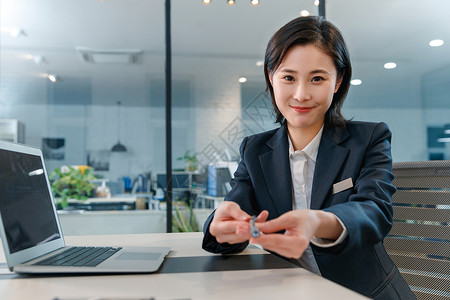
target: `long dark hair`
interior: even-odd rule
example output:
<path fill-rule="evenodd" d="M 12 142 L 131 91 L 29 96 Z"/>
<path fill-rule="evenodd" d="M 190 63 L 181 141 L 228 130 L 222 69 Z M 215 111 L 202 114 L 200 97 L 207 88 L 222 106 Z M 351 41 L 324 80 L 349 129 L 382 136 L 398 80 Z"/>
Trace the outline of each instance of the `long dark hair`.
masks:
<path fill-rule="evenodd" d="M 338 91 L 334 94 L 331 105 L 325 116 L 325 124 L 333 126 L 343 126 L 346 120 L 341 113 L 341 108 L 349 89 L 352 70 L 349 53 L 343 37 L 338 28 L 321 17 L 312 16 L 295 18 L 279 29 L 271 38 L 267 46 L 265 56 L 264 69 L 266 85 L 267 89 L 270 93 L 272 103 L 276 116 L 276 122 L 281 123 L 284 118 L 276 105 L 273 88 L 269 78 L 269 74 L 273 74 L 281 64 L 288 50 L 294 46 L 301 45 L 305 46 L 311 44 L 315 45 L 332 58 L 334 64 L 337 71 L 337 77 L 338 81 L 342 76 L 342 81 Z"/>

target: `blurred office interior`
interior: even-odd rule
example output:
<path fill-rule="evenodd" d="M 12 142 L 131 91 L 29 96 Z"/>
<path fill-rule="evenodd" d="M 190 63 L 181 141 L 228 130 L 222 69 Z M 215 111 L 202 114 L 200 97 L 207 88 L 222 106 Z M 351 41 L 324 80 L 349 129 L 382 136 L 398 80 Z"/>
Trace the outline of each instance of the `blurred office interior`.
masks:
<path fill-rule="evenodd" d="M 0 0 L 1 26 L 0 51 L 0 138 L 43 148 L 48 173 L 64 165 L 71 166 L 90 165 L 100 180 L 108 185 L 110 196 L 134 194 L 134 202 L 141 194 L 145 201 L 144 209 L 156 211 L 164 197 L 161 193 L 166 163 L 165 116 L 165 1 L 161 0 Z M 214 207 L 214 202 L 227 192 L 227 176 L 218 175 L 223 169 L 233 170 L 239 160 L 239 145 L 243 137 L 276 127 L 269 98 L 266 94 L 262 63 L 266 44 L 270 36 L 284 23 L 302 14 L 318 15 L 317 0 L 260 0 L 256 6 L 249 0 L 236 0 L 233 6 L 222 0 L 212 0 L 209 5 L 200 0 L 172 0 L 171 5 L 172 74 L 172 166 L 179 180 L 177 197 L 183 198 L 186 190 L 198 201 L 195 205 L 206 216 Z M 394 162 L 450 159 L 450 58 L 448 49 L 450 45 L 450 1 L 388 0 L 370 1 L 348 0 L 326 0 L 326 18 L 341 29 L 349 47 L 353 65 L 353 82 L 343 109 L 345 117 L 357 120 L 386 122 L 392 131 L 392 151 Z M 108 223 L 108 232 L 121 232 L 127 222 Z M 194 169 L 187 165 L 193 153 L 195 161 Z M 80 219 L 74 219 L 73 228 L 81 224 Z M 164 223 L 162 213 L 155 222 Z M 148 222 L 139 226 L 145 233 Z M 151 230 L 165 231 L 164 225 Z M 101 218 L 98 214 L 92 222 Z"/>

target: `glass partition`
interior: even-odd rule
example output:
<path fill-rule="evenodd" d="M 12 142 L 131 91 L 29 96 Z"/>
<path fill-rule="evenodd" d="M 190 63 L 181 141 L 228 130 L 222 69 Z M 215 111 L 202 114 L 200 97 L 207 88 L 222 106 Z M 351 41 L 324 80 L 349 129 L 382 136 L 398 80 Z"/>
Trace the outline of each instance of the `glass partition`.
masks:
<path fill-rule="evenodd" d="M 132 208 L 137 215 L 124 221 L 105 219 L 99 212 L 89 232 L 95 234 L 95 226 L 107 227 L 99 233 L 165 231 L 164 202 L 165 149 L 165 52 L 164 1 L 70 0 L 1 0 L 0 76 L 0 137 L 43 148 L 48 172 L 64 166 L 89 165 L 98 178 L 99 196 L 105 191 L 122 200 L 118 205 L 103 208 Z M 276 128 L 270 102 L 265 90 L 262 62 L 267 41 L 280 26 L 301 14 L 318 14 L 317 2 L 310 0 L 261 0 L 257 6 L 248 1 L 237 1 L 232 5 L 216 0 L 207 5 L 200 0 L 172 0 L 172 163 L 177 180 L 174 200 L 181 200 L 198 210 L 198 224 L 202 222 L 227 191 L 227 176 L 220 173 L 223 168 L 233 169 L 239 159 L 239 146 L 244 136 Z M 327 0 L 326 17 L 341 29 L 349 45 L 354 71 L 353 78 L 361 80 L 352 85 L 343 109 L 345 117 L 360 120 L 386 122 L 393 132 L 392 149 L 394 161 L 450 159 L 449 132 L 445 130 L 450 123 L 449 68 L 450 21 L 444 13 L 450 9 L 448 1 L 438 0 L 425 4 L 421 1 L 387 1 Z M 83 217 L 74 218 L 63 216 L 62 221 L 76 228 Z M 439 39 L 444 41 L 443 46 L 431 47 L 428 42 Z M 114 146 L 125 146 L 126 152 L 112 151 Z M 384 65 L 390 62 L 396 63 L 396 68 L 386 69 Z M 156 213 L 151 216 L 143 215 L 142 211 Z M 76 234 L 83 234 L 81 230 L 67 231 Z M 126 201 L 128 196 L 133 198 L 132 205 Z"/>
<path fill-rule="evenodd" d="M 98 218 L 105 222 L 69 217 L 65 215 L 60 216 L 62 224 L 71 223 L 67 233 L 80 234 L 83 221 L 87 231 L 95 233 L 125 232 L 129 222 L 106 218 L 99 212 L 106 210 L 127 210 L 148 207 L 153 188 L 151 178 L 158 172 L 163 172 L 165 167 L 165 119 L 164 96 L 160 87 L 164 77 L 164 1 L 133 0 L 129 1 L 61 1 L 1 0 L 1 19 L 0 128 L 1 137 L 12 140 L 6 129 L 11 120 L 21 126 L 16 141 L 42 148 L 49 175 L 55 170 L 61 170 L 63 174 L 52 179 L 70 176 L 74 181 L 77 174 L 67 173 L 67 168 L 61 166 L 74 167 L 78 173 L 90 172 L 76 166 L 88 166 L 97 179 L 93 182 L 96 187 L 90 195 L 88 190 L 69 192 L 68 202 L 70 210 L 98 210 Z M 162 210 L 155 229 L 144 228 L 153 225 L 146 223 L 133 226 L 142 231 L 149 230 L 165 231 L 164 214 Z M 56 192 L 57 201 L 65 196 L 63 188 L 75 190 L 75 186 L 62 182 L 60 190 Z M 77 201 L 84 196 L 88 196 L 87 201 Z"/>

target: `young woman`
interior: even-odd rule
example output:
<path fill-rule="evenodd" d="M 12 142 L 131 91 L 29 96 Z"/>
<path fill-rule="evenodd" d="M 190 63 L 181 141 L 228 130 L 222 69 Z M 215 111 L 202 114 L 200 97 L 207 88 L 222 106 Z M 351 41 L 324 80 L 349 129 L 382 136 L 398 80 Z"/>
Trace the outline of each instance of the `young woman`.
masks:
<path fill-rule="evenodd" d="M 388 233 L 392 225 L 393 212 L 390 198 L 396 189 L 392 184 L 391 134 L 386 124 L 346 121 L 341 113 L 341 108 L 349 87 L 352 70 L 348 51 L 342 36 L 335 26 L 319 17 L 301 17 L 291 21 L 277 31 L 268 43 L 265 58 L 265 76 L 268 89 L 280 128 L 245 138 L 240 148 L 241 162 L 231 182 L 232 188 L 225 200 L 207 220 L 204 227 L 203 248 L 209 252 L 228 254 L 240 252 L 250 243 L 256 243 L 268 250 L 290 259 L 309 270 L 365 295 L 377 299 L 416 299 L 383 247 L 383 239 Z M 251 237 L 249 222 L 251 215 L 257 215 L 257 226 L 261 232 L 259 237 Z"/>

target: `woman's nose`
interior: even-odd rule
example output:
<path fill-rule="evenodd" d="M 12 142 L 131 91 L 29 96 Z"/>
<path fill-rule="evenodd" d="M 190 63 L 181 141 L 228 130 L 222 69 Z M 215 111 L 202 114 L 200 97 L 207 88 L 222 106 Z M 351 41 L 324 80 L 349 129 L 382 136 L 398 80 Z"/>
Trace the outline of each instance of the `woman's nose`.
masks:
<path fill-rule="evenodd" d="M 301 102 L 304 101 L 310 100 L 311 99 L 311 95 L 307 84 L 305 83 L 298 83 L 295 88 L 294 95 L 294 99 Z"/>

